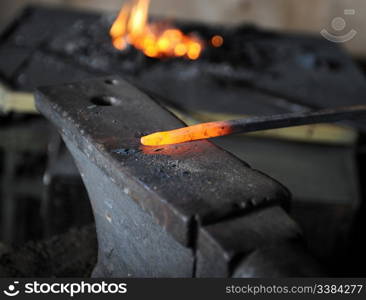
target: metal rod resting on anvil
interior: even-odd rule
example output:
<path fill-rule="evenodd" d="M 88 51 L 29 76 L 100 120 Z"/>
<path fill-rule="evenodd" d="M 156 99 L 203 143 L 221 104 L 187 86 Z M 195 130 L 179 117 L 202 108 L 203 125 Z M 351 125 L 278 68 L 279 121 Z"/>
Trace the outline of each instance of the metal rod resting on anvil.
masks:
<path fill-rule="evenodd" d="M 174 144 L 234 134 L 239 133 L 244 133 L 256 131 L 281 128 L 320 123 L 326 123 L 359 118 L 366 115 L 366 105 L 353 106 L 330 109 L 326 109 L 309 112 L 298 112 L 285 114 L 266 116 L 259 116 L 234 120 L 211 122 L 198 124 L 169 131 L 157 132 L 150 134 L 141 138 L 141 143 L 148 146 L 153 146 Z"/>

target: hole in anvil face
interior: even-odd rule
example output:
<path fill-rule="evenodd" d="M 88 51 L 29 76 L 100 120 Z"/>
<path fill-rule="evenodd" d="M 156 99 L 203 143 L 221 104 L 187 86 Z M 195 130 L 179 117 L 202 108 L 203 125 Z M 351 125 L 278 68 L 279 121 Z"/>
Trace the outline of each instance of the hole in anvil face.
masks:
<path fill-rule="evenodd" d="M 96 96 L 98 97 L 93 97 L 90 101 L 94 104 L 100 106 L 114 106 L 121 105 L 122 101 L 119 99 L 115 97 L 111 96 Z"/>
<path fill-rule="evenodd" d="M 108 79 L 104 81 L 106 84 L 113 85 L 117 85 L 118 84 L 118 80 L 114 79 Z"/>

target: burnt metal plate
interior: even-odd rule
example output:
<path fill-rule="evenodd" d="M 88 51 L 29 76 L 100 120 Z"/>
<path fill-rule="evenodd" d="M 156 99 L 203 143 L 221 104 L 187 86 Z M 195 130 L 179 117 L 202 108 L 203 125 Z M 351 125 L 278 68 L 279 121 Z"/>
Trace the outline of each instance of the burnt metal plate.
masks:
<path fill-rule="evenodd" d="M 252 169 L 244 162 L 207 141 L 200 141 L 161 147 L 142 147 L 139 140 L 142 135 L 161 130 L 168 130 L 185 125 L 146 95 L 120 78 L 106 77 L 67 85 L 39 88 L 36 94 L 37 108 L 58 127 L 62 134 L 79 149 L 146 211 L 152 215 L 158 223 L 183 244 L 188 245 L 192 238 L 192 230 L 194 222 L 205 224 L 213 223 L 225 218 L 244 213 L 256 207 L 280 203 L 285 204 L 289 199 L 289 192 L 276 181 L 258 171 Z"/>

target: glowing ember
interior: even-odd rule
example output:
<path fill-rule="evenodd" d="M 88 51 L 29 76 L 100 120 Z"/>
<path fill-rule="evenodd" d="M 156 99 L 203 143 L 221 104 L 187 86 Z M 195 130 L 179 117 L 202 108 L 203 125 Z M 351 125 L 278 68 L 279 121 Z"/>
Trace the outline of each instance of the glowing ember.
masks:
<path fill-rule="evenodd" d="M 136 0 L 132 3 L 128 3 L 123 6 L 118 16 L 110 29 L 110 33 L 114 47 L 120 50 L 125 49 L 128 44 L 132 45 L 143 52 L 147 56 L 156 58 L 165 57 L 183 57 L 194 60 L 199 58 L 203 49 L 203 42 L 197 37 L 193 35 L 187 35 L 178 29 L 171 27 L 164 23 L 148 23 L 148 12 L 150 0 Z M 219 48 L 220 41 L 213 45 Z M 222 37 L 216 36 L 221 38 L 221 45 L 223 41 Z"/>
<path fill-rule="evenodd" d="M 223 37 L 219 35 L 216 35 L 211 38 L 211 43 L 213 47 L 221 47 L 223 45 L 224 41 Z"/>
<path fill-rule="evenodd" d="M 174 144 L 215 137 L 227 135 L 233 133 L 232 127 L 230 122 L 224 121 L 217 122 L 212 122 L 200 124 L 195 125 L 174 130 L 162 132 L 158 132 L 145 136 L 141 138 L 141 144 L 148 146 L 154 146 L 163 145 Z"/>

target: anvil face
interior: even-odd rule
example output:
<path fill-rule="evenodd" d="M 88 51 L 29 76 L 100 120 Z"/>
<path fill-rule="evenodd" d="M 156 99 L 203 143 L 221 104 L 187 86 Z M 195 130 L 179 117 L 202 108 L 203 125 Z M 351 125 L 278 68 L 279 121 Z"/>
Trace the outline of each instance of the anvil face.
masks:
<path fill-rule="evenodd" d="M 89 194 L 97 226 L 99 254 L 95 275 L 112 276 L 151 276 L 155 277 L 230 276 L 234 273 L 250 274 L 244 270 L 236 270 L 235 262 L 269 243 L 273 252 L 273 243 L 283 246 L 301 240 L 297 226 L 278 205 L 286 205 L 290 197 L 287 189 L 271 178 L 251 168 L 244 162 L 207 141 L 199 141 L 176 145 L 149 147 L 139 145 L 140 136 L 156 131 L 175 129 L 184 124 L 146 95 L 120 78 L 109 77 L 83 81 L 79 83 L 37 89 L 36 100 L 38 109 L 56 125 L 75 159 Z M 276 273 L 294 274 L 282 266 L 281 271 Z M 305 260 L 296 256 L 295 260 L 301 265 Z"/>

